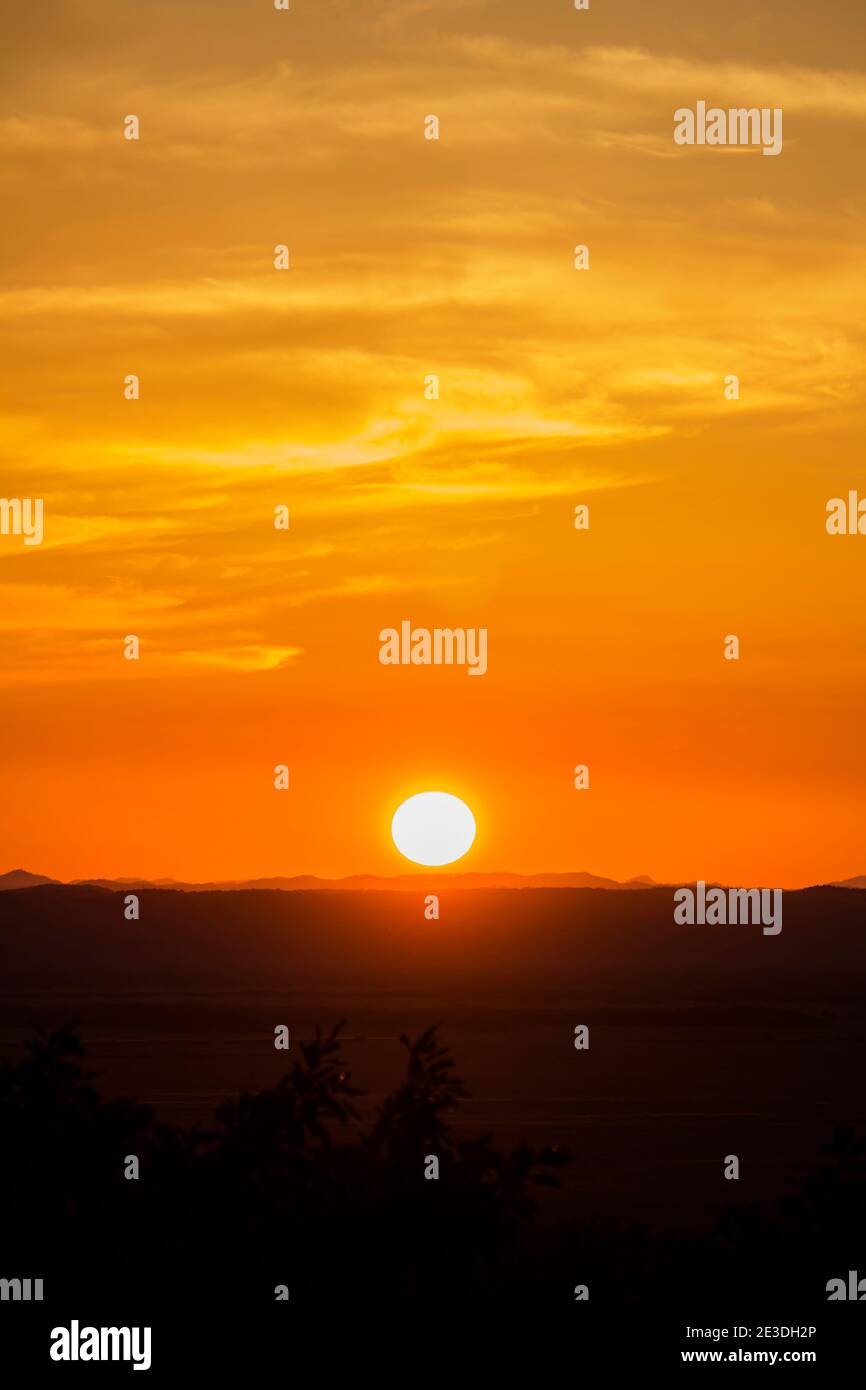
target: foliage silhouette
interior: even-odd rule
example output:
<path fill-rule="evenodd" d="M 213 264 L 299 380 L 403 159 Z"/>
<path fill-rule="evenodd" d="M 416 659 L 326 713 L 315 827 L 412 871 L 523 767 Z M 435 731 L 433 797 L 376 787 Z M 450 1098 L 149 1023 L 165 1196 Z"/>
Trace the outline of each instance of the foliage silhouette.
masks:
<path fill-rule="evenodd" d="M 768 1310 L 774 1299 L 822 1302 L 826 1281 L 862 1264 L 866 1230 L 866 1139 L 847 1128 L 836 1131 L 820 1167 L 784 1199 L 769 1208 L 726 1206 L 705 1232 L 656 1232 L 594 1221 L 539 1222 L 536 1190 L 557 1185 L 557 1171 L 571 1156 L 552 1149 L 498 1148 L 489 1135 L 458 1139 L 449 1121 L 466 1092 L 434 1027 L 402 1043 L 407 1053 L 407 1076 L 365 1128 L 354 1102 L 362 1096 L 341 1056 L 340 1024 L 302 1044 L 287 1073 L 272 1088 L 227 1099 L 217 1110 L 212 1128 L 170 1126 L 133 1100 L 102 1099 L 84 1063 L 84 1048 L 72 1026 L 31 1041 L 20 1061 L 0 1066 L 0 1172 L 5 1272 L 28 1271 L 82 1296 L 102 1297 L 113 1287 L 140 1301 L 182 1303 L 273 1299 L 275 1285 L 288 1284 L 292 1298 L 325 1303 L 341 1283 L 350 1282 L 352 1302 L 503 1299 L 569 1300 L 575 1282 L 591 1282 L 595 1296 L 627 1304 L 692 1306 L 698 1292 L 710 1307 L 736 1289 L 742 1304 Z M 122 1168 L 129 1153 L 140 1159 L 141 1179 L 125 1181 Z M 424 1180 L 426 1155 L 439 1158 L 439 1181 Z"/>
<path fill-rule="evenodd" d="M 563 1155 L 522 1147 L 504 1153 L 487 1136 L 457 1143 L 446 1120 L 466 1092 L 432 1027 L 414 1041 L 402 1038 L 408 1054 L 407 1079 L 383 1104 L 368 1133 L 359 1129 L 354 1099 L 361 1095 L 340 1055 L 340 1024 L 300 1045 L 300 1055 L 275 1087 L 225 1100 L 215 1114 L 213 1129 L 184 1129 L 157 1121 L 151 1110 L 128 1100 L 102 1100 L 82 1062 L 84 1048 L 70 1027 L 30 1043 L 21 1062 L 0 1067 L 0 1116 L 7 1139 L 0 1161 L 3 1192 L 16 1194 L 5 1215 L 6 1248 L 26 1263 L 99 1288 L 106 1266 L 123 1269 L 123 1279 L 179 1296 L 191 1284 L 234 1283 L 251 1271 L 260 1294 L 273 1281 L 314 1289 L 327 1285 L 339 1256 L 362 1259 L 368 1287 L 411 1298 L 441 1278 L 454 1291 L 481 1288 L 492 1261 L 514 1246 L 516 1226 L 533 1218 L 532 1185 L 552 1182 Z M 128 1154 L 139 1156 L 140 1180 L 125 1181 L 122 1168 Z M 429 1153 L 440 1159 L 440 1181 L 424 1180 L 424 1161 Z"/>

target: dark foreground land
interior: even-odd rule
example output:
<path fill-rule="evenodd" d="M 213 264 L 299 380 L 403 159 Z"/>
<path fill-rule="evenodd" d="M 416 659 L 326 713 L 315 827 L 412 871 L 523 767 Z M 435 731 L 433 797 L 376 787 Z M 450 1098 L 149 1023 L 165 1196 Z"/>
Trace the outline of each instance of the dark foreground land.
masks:
<path fill-rule="evenodd" d="M 3 991 L 4 1246 L 9 1260 L 50 1272 L 58 1286 L 101 1291 L 118 1278 L 144 1295 L 269 1297 L 284 1283 L 295 1300 L 316 1303 L 334 1286 L 335 1270 L 352 1270 L 357 1299 L 573 1301 L 575 1285 L 587 1284 L 594 1299 L 640 1307 L 727 1299 L 734 1287 L 742 1306 L 824 1306 L 827 1280 L 866 1264 L 864 936 L 866 893 L 831 889 L 786 894 L 782 935 L 764 938 L 759 927 L 675 927 L 669 890 L 474 892 L 443 896 L 440 922 L 423 920 L 423 894 L 145 892 L 138 923 L 123 918 L 123 895 L 92 889 L 48 888 L 0 894 Z M 289 1053 L 273 1048 L 276 1026 L 290 1028 Z M 740 1157 L 739 1181 L 723 1178 L 727 1155 Z M 574 1050 L 574 1029 L 589 1026 L 589 1050 Z M 129 1154 L 140 1158 L 139 1180 L 122 1176 Z M 441 1162 L 438 1182 L 423 1178 L 430 1154 Z"/>

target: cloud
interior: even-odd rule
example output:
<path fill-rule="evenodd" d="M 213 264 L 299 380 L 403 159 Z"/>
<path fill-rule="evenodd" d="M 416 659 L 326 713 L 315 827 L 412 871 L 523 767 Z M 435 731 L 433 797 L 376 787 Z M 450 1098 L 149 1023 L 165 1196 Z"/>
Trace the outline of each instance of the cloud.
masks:
<path fill-rule="evenodd" d="M 252 644 L 244 646 L 216 646 L 198 651 L 187 651 L 180 658 L 174 657 L 173 665 L 188 664 L 193 666 L 214 667 L 221 670 L 243 672 L 266 671 L 281 669 L 303 654 L 302 649 L 295 647 L 273 647 Z"/>
<path fill-rule="evenodd" d="M 758 67 L 741 63 L 673 56 L 614 46 L 589 48 L 581 67 L 587 75 L 592 72 L 596 80 L 636 94 L 679 96 L 685 105 L 702 95 L 716 104 L 780 106 L 787 111 L 861 120 L 866 119 L 866 74 L 854 71 L 813 69 L 786 64 L 770 67 Z"/>
<path fill-rule="evenodd" d="M 856 70 L 810 68 L 785 63 L 769 66 L 660 53 L 628 46 L 590 46 L 578 52 L 561 46 L 516 44 L 502 36 L 456 38 L 453 42 L 458 51 L 475 60 L 482 70 L 543 75 L 551 103 L 557 83 L 580 82 L 582 96 L 604 101 L 608 107 L 620 109 L 623 92 L 637 98 L 667 96 L 679 104 L 689 104 L 700 95 L 717 104 L 782 106 L 791 111 L 861 120 L 866 119 L 866 75 Z"/>
<path fill-rule="evenodd" d="M 525 518 L 566 509 L 573 496 L 659 486 L 696 435 L 737 428 L 844 430 L 864 412 L 860 196 L 839 174 L 838 155 L 823 122 L 866 115 L 866 84 L 860 73 L 774 62 L 730 62 L 705 44 L 692 56 L 634 46 L 541 43 L 527 7 L 383 2 L 293 16 L 292 42 L 277 50 L 273 25 L 259 29 L 215 6 L 199 64 L 200 15 L 162 3 L 147 27 L 128 15 L 101 27 L 90 8 L 71 6 L 52 46 L 33 25 L 0 129 L 2 171 L 17 180 L 19 220 L 0 228 L 0 338 L 5 492 L 45 497 L 45 542 L 37 554 L 0 553 L 11 596 L 0 621 L 14 669 L 117 673 L 117 634 L 147 626 L 149 672 L 306 670 L 323 607 L 336 627 L 384 594 L 482 581 Z M 798 119 L 782 161 L 702 160 L 672 144 L 673 109 L 696 100 L 782 106 Z M 440 144 L 423 141 L 422 118 L 433 110 L 443 119 Z M 121 383 L 128 372 L 141 374 L 142 401 L 125 403 Z M 120 138 L 124 113 L 143 118 L 139 144 Z M 274 534 L 273 506 L 290 505 L 292 531 Z M 721 390 L 730 371 L 743 385 L 734 413 Z M 273 246 L 290 245 L 292 271 L 273 270 Z M 574 271 L 574 244 L 590 245 L 590 272 Z M 424 381 L 439 376 L 440 399 L 425 400 Z"/>

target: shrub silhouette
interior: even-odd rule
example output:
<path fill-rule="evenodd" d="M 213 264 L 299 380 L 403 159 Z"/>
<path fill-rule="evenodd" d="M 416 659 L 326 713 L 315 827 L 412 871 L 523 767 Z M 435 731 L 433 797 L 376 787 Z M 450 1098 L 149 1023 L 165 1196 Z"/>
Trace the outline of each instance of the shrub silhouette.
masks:
<path fill-rule="evenodd" d="M 0 1179 L 3 1202 L 3 1272 L 42 1277 L 72 1297 L 101 1299 L 117 1287 L 141 1309 L 158 1300 L 185 1306 L 224 1297 L 233 1308 L 247 1296 L 261 1307 L 285 1283 L 294 1301 L 327 1302 L 347 1282 L 353 1302 L 507 1299 L 569 1300 L 575 1282 L 591 1282 L 594 1297 L 620 1304 L 717 1307 L 735 1291 L 741 1307 L 767 1309 L 775 1302 L 815 1308 L 826 1299 L 825 1282 L 863 1264 L 866 1230 L 866 1140 L 850 1129 L 838 1129 L 819 1168 L 779 1203 L 763 1208 L 727 1205 L 704 1232 L 662 1232 L 593 1221 L 538 1224 L 535 1189 L 557 1184 L 556 1170 L 571 1156 L 522 1144 L 506 1151 L 487 1135 L 458 1140 L 449 1121 L 466 1092 L 434 1027 L 402 1043 L 407 1053 L 406 1078 L 363 1129 L 354 1102 L 361 1094 L 342 1060 L 339 1025 L 305 1043 L 275 1087 L 225 1100 L 209 1128 L 167 1125 L 134 1100 L 103 1100 L 84 1066 L 84 1048 L 73 1027 L 30 1041 L 22 1060 L 0 1066 Z M 141 1180 L 124 1180 L 124 1159 L 133 1152 L 140 1158 Z M 423 1163 L 430 1153 L 439 1158 L 439 1181 L 425 1180 Z"/>
<path fill-rule="evenodd" d="M 332 1287 L 335 1263 L 346 1260 L 362 1272 L 366 1290 L 404 1299 L 433 1290 L 468 1295 L 482 1291 L 494 1261 L 515 1248 L 519 1226 L 534 1217 L 533 1186 L 552 1183 L 565 1155 L 522 1147 L 505 1153 L 488 1136 L 457 1142 L 447 1121 L 466 1091 L 433 1027 L 414 1041 L 402 1037 L 408 1056 L 406 1081 L 383 1104 L 368 1132 L 358 1130 L 354 1099 L 361 1095 L 340 1055 L 339 1026 L 300 1045 L 300 1055 L 274 1087 L 228 1099 L 217 1110 L 212 1129 L 183 1128 L 159 1122 L 150 1109 L 128 1100 L 102 1100 L 82 1064 L 84 1048 L 72 1027 L 29 1042 L 24 1060 L 0 1067 L 0 1116 L 7 1139 L 0 1160 L 3 1191 L 15 1194 L 5 1225 L 7 1260 L 54 1270 L 57 1277 L 100 1290 L 109 1267 L 144 1291 L 157 1283 L 165 1296 L 188 1298 L 190 1285 L 252 1286 L 259 1299 L 280 1282 L 314 1295 Z M 141 1180 L 125 1181 L 122 1162 L 132 1152 L 140 1159 Z M 440 1159 L 440 1180 L 424 1180 L 424 1161 L 429 1153 Z"/>

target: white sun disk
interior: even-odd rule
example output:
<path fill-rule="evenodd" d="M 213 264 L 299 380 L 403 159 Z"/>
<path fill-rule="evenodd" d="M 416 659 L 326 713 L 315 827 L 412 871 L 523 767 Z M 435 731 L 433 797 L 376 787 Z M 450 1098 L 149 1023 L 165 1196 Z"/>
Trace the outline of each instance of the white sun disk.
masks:
<path fill-rule="evenodd" d="M 391 831 L 394 844 L 403 856 L 415 863 L 433 867 L 452 863 L 466 854 L 474 841 L 476 833 L 475 819 L 469 807 L 459 798 L 447 792 L 427 791 L 412 796 L 400 805 L 392 818 Z"/>

